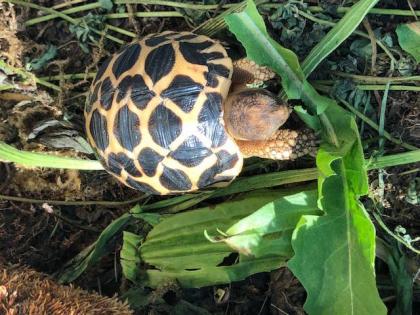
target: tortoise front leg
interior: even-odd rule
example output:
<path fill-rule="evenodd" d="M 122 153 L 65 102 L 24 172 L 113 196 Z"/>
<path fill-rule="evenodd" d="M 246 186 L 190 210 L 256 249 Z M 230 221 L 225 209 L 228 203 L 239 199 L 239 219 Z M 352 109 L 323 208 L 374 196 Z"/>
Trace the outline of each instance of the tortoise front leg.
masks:
<path fill-rule="evenodd" d="M 281 160 L 293 160 L 302 156 L 307 155 L 315 156 L 317 149 L 317 141 L 314 133 L 310 129 L 294 130 L 283 129 L 275 132 L 275 134 L 267 140 L 250 141 L 242 140 L 236 140 L 241 152 L 245 158 L 256 156 L 262 158 Z"/>
<path fill-rule="evenodd" d="M 232 83 L 235 89 L 239 87 L 244 87 L 248 84 L 254 84 L 259 85 L 265 81 L 274 78 L 276 74 L 270 69 L 264 66 L 261 66 L 250 60 L 246 58 L 242 58 L 233 62 L 233 70 Z"/>

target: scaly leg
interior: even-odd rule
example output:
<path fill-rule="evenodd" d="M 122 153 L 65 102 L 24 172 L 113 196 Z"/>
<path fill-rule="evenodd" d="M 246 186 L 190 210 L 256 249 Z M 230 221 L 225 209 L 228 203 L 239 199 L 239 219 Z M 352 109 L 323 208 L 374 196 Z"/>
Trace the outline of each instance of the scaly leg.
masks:
<path fill-rule="evenodd" d="M 245 87 L 246 84 L 256 84 L 258 85 L 270 79 L 274 78 L 276 74 L 270 69 L 266 67 L 258 65 L 253 61 L 246 58 L 242 58 L 233 62 L 234 71 L 233 71 L 232 82 L 235 88 L 240 87 Z"/>
<path fill-rule="evenodd" d="M 267 140 L 252 141 L 236 140 L 241 152 L 245 158 L 255 156 L 263 158 L 279 160 L 292 160 L 308 154 L 314 156 L 317 150 L 317 142 L 314 132 L 308 129 L 298 130 L 299 131 L 283 129 L 276 131 L 274 135 Z"/>

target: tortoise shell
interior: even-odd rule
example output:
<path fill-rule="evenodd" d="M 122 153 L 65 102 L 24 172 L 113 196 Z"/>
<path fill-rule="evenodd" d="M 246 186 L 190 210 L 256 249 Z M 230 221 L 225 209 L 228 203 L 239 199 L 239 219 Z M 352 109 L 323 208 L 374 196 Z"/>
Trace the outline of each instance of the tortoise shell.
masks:
<path fill-rule="evenodd" d="M 222 105 L 229 91 L 233 67 L 232 62 L 222 45 L 208 37 L 187 32 L 165 32 L 150 35 L 125 47 L 101 66 L 92 84 L 85 108 L 85 125 L 88 139 L 106 170 L 127 186 L 152 194 L 172 194 L 193 191 L 214 185 L 219 186 L 227 184 L 235 178 L 241 170 L 243 160 L 238 147 L 233 139 L 227 132 L 224 126 Z"/>

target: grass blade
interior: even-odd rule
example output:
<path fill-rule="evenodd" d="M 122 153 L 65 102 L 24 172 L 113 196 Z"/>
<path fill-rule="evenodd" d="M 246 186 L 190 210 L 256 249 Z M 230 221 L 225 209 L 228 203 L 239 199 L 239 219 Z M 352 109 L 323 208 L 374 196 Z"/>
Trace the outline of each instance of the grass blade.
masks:
<path fill-rule="evenodd" d="M 67 157 L 54 156 L 50 154 L 37 153 L 33 152 L 23 151 L 17 149 L 5 143 L 0 141 L 0 161 L 5 162 L 12 162 L 20 164 L 27 167 L 44 167 L 66 169 L 91 170 L 103 170 L 103 167 L 98 160 L 85 160 Z"/>
<path fill-rule="evenodd" d="M 343 41 L 347 39 L 357 27 L 369 11 L 379 0 L 361 0 L 354 4 L 351 8 L 344 16 L 328 33 L 311 51 L 302 64 L 302 70 L 307 77 L 319 64 L 323 60 L 340 45 Z"/>

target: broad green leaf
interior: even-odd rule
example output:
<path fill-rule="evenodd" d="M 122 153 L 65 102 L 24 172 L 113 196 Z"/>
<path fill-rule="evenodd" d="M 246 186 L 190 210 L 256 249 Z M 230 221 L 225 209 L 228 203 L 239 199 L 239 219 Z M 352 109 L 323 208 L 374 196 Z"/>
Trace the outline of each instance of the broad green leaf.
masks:
<path fill-rule="evenodd" d="M 311 51 L 302 63 L 302 67 L 303 73 L 307 76 L 332 52 L 345 40 L 351 35 L 369 11 L 379 0 L 360 0 L 355 4 L 354 4 L 348 12 L 344 16 L 328 33 Z"/>
<path fill-rule="evenodd" d="M 104 229 L 96 241 L 65 264 L 60 272 L 56 275 L 58 278 L 60 283 L 67 283 L 75 280 L 88 268 L 92 266 L 100 260 L 101 258 L 109 253 L 109 246 L 111 245 L 111 241 L 117 237 L 131 221 L 133 218 L 132 213 L 140 213 L 140 206 L 135 206 L 127 213 L 126 213 L 115 220 Z"/>
<path fill-rule="evenodd" d="M 46 51 L 38 58 L 36 58 L 32 60 L 28 63 L 26 65 L 26 69 L 30 71 L 31 70 L 35 70 L 35 71 L 39 70 L 43 68 L 47 65 L 49 61 L 53 60 L 56 56 L 58 51 L 56 46 L 53 45 L 49 45 Z"/>
<path fill-rule="evenodd" d="M 144 278 L 140 282 L 154 287 L 166 281 L 177 280 L 183 287 L 196 287 L 238 281 L 254 273 L 272 270 L 284 265 L 284 258 L 280 255 L 262 255 L 254 259 L 248 259 L 241 256 L 238 263 L 228 266 L 219 266 L 223 260 L 234 252 L 231 248 L 222 242 L 212 243 L 205 237 L 204 230 L 215 236 L 219 230 L 226 230 L 240 219 L 249 215 L 266 204 L 282 196 L 296 193 L 299 188 L 291 190 L 274 190 L 258 191 L 244 195 L 236 200 L 222 203 L 218 205 L 190 211 L 174 215 L 164 219 L 152 229 L 140 249 L 140 256 L 142 260 L 153 268 L 147 270 Z M 290 233 L 287 237 L 289 248 L 292 228 L 290 228 Z M 303 209 L 301 215 L 308 213 L 308 209 Z"/>
<path fill-rule="evenodd" d="M 290 264 L 292 270 L 306 288 L 308 297 L 304 307 L 309 314 L 360 314 L 360 308 L 367 310 L 374 310 L 374 314 L 382 314 L 386 311 L 376 289 L 373 265 L 375 237 L 373 226 L 357 198 L 367 192 L 367 178 L 360 141 L 355 122 L 351 115 L 337 105 L 335 101 L 319 94 L 305 79 L 300 79 L 295 76 L 291 78 L 301 92 L 301 98 L 307 107 L 320 114 L 323 134 L 323 141 L 317 157 L 317 164 L 320 175 L 318 180 L 319 192 L 319 205 L 325 212 L 326 216 L 304 216 L 294 233 L 293 244 L 295 255 Z M 259 14 L 250 0 L 246 10 L 228 25 L 233 33 L 258 33 L 258 36 L 238 37 L 248 52 L 248 57 L 258 62 L 262 55 L 268 56 L 271 61 L 284 58 L 281 51 L 267 39 L 260 39 L 267 36 L 258 24 L 249 20 Z M 273 68 L 279 75 L 289 76 L 291 65 L 287 65 L 281 69 Z M 337 45 L 325 41 L 325 45 Z M 355 292 L 359 301 L 355 302 Z M 363 277 L 357 277 L 358 271 Z M 288 87 L 284 86 L 287 93 Z"/>
<path fill-rule="evenodd" d="M 5 162 L 12 162 L 20 164 L 27 167 L 41 167 L 58 168 L 67 169 L 90 170 L 103 170 L 103 166 L 101 165 L 99 161 L 93 160 L 85 160 L 67 157 L 56 156 L 51 154 L 46 154 L 33 152 L 23 151 L 17 149 L 5 143 L 0 141 L 0 161 Z"/>
<path fill-rule="evenodd" d="M 290 241 L 291 233 L 295 228 L 297 223 L 303 214 L 316 214 L 317 210 L 317 190 L 310 190 L 287 196 L 277 199 L 265 205 L 261 208 L 233 225 L 226 232 L 223 241 L 231 247 L 242 254 L 260 257 L 270 255 L 279 255 L 289 257 L 293 254 Z"/>
<path fill-rule="evenodd" d="M 407 24 L 402 24 L 397 27 L 396 32 L 398 36 L 398 40 L 400 45 L 402 49 L 414 57 L 418 64 L 420 61 L 420 22 L 415 22 Z"/>
<path fill-rule="evenodd" d="M 255 5 L 252 1 L 248 1 L 247 8 L 243 12 L 229 15 L 225 19 L 229 29 L 235 29 L 234 33 L 238 40 L 242 42 L 247 41 L 253 41 L 256 45 L 246 45 L 245 47 L 248 57 L 250 57 L 256 62 L 261 65 L 268 66 L 274 70 L 281 76 L 283 86 L 287 94 L 290 99 L 296 99 L 300 98 L 302 86 L 300 82 L 304 79 L 303 73 L 299 66 L 298 57 L 291 51 L 282 47 L 268 36 L 263 20 L 256 9 Z M 237 27 L 240 25 L 245 25 L 248 27 Z"/>
<path fill-rule="evenodd" d="M 123 245 L 120 254 L 122 271 L 124 276 L 131 281 L 134 282 L 136 281 L 139 273 L 139 265 L 141 260 L 138 254 L 138 250 L 141 244 L 142 238 L 136 234 L 124 230 L 123 235 Z"/>

